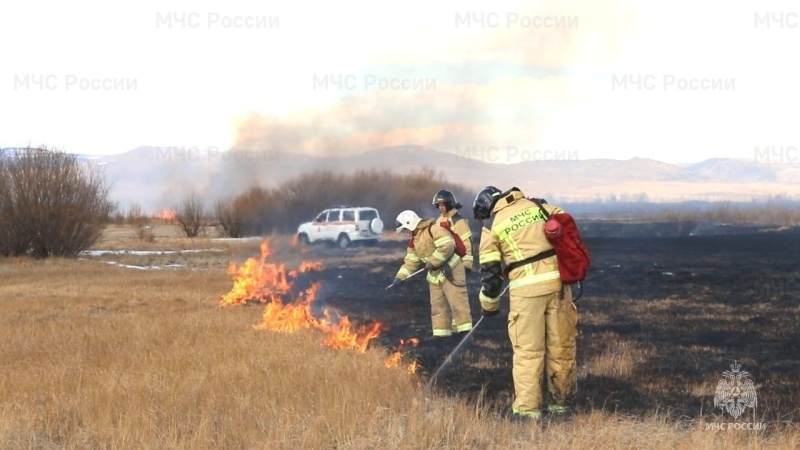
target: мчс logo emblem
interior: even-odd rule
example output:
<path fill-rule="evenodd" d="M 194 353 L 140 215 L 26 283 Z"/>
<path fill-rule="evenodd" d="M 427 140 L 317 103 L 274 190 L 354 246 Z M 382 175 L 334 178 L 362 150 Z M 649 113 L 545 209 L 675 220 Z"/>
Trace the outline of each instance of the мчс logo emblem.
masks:
<path fill-rule="evenodd" d="M 726 410 L 733 418 L 737 418 L 744 412 L 745 408 L 755 408 L 757 404 L 757 394 L 749 372 L 740 370 L 742 365 L 735 361 L 730 366 L 732 370 L 723 372 L 724 378 L 718 382 L 714 399 L 714 406 Z"/>

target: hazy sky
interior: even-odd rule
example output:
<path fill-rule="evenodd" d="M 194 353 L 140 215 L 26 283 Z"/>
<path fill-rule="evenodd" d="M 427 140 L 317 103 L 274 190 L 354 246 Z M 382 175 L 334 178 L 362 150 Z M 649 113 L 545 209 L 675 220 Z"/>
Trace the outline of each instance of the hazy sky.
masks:
<path fill-rule="evenodd" d="M 496 162 L 538 159 L 651 158 L 669 162 L 695 162 L 715 157 L 764 158 L 767 147 L 784 158 L 799 158 L 800 3 L 792 1 L 496 1 L 409 1 L 402 2 L 358 1 L 331 2 L 315 1 L 4 2 L 0 9 L 0 106 L 0 147 L 45 145 L 80 154 L 115 154 L 141 146 L 331 153 L 354 153 L 389 145 L 415 144 Z"/>

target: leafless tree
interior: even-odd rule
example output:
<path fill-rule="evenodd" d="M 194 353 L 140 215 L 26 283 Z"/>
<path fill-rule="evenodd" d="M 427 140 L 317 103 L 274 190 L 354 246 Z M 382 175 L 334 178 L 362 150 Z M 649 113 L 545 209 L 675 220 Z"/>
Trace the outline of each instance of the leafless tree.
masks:
<path fill-rule="evenodd" d="M 473 189 L 457 183 L 447 182 L 442 172 L 429 167 L 423 167 L 418 171 L 406 174 L 395 174 L 390 171 L 367 170 L 357 171 L 353 174 L 338 174 L 332 171 L 320 170 L 302 174 L 273 188 L 252 186 L 243 193 L 236 196 L 233 202 L 242 221 L 243 235 L 259 235 L 276 231 L 283 232 L 294 232 L 300 223 L 310 220 L 321 210 L 336 204 L 350 204 L 356 206 L 372 206 L 377 207 L 385 223 L 393 222 L 395 215 L 405 209 L 417 209 L 420 215 L 439 214 L 431 204 L 432 195 L 444 187 L 454 192 L 464 205 L 469 203 L 474 195 Z"/>
<path fill-rule="evenodd" d="M 100 170 L 95 166 L 80 161 L 76 155 L 40 146 L 36 148 L 7 149 L 0 154 L 0 247 L 0 254 L 13 256 L 28 255 L 38 259 L 53 256 L 75 257 L 98 240 L 116 207 L 109 199 L 109 189 Z"/>
<path fill-rule="evenodd" d="M 140 204 L 135 202 L 130 205 L 126 216 L 126 220 L 128 224 L 136 225 L 139 226 L 143 224 L 147 223 L 147 217 L 143 212 Z"/>
<path fill-rule="evenodd" d="M 192 191 L 181 203 L 175 210 L 175 219 L 179 226 L 186 236 L 190 238 L 197 237 L 203 229 L 206 223 L 206 218 L 204 208 L 204 203 L 201 197 Z"/>
<path fill-rule="evenodd" d="M 243 214 L 241 210 L 241 202 L 238 202 L 234 199 L 218 200 L 215 204 L 214 208 L 216 217 L 218 222 L 216 226 L 220 235 L 233 238 L 237 238 L 242 237 L 244 229 L 244 221 Z"/>

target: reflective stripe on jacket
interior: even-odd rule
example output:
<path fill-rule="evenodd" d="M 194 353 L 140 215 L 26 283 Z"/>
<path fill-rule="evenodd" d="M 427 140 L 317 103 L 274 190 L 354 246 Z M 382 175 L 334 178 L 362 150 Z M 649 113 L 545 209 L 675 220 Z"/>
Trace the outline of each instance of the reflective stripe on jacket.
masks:
<path fill-rule="evenodd" d="M 532 257 L 544 251 L 552 249 L 544 234 L 545 218 L 541 210 L 520 191 L 513 191 L 496 202 L 489 227 L 482 228 L 479 252 L 479 261 L 481 265 L 495 263 L 507 265 Z M 508 274 L 510 295 L 525 297 L 534 297 L 560 291 L 562 287 L 556 257 L 552 256 L 514 269 Z M 482 291 L 479 297 L 484 309 L 493 310 L 498 309 L 499 296 L 494 298 L 487 296 Z M 547 204 L 542 206 L 551 214 L 561 212 L 561 209 Z"/>
<path fill-rule="evenodd" d="M 452 268 L 460 264 L 461 260 L 455 252 L 455 242 L 449 231 L 434 223 L 432 219 L 425 219 L 419 223 L 408 246 L 403 265 L 395 276 L 403 280 L 419 269 L 420 264 L 430 262 L 437 270 L 428 271 L 427 280 L 430 284 L 441 285 L 446 279 L 446 274 L 440 269 L 446 265 Z"/>
<path fill-rule="evenodd" d="M 440 215 L 436 222 L 438 224 L 446 221 L 451 223 L 451 230 L 459 236 L 463 242 L 467 253 L 462 258 L 465 268 L 472 269 L 473 267 L 473 254 L 472 235 L 468 220 L 462 216 L 454 223 L 453 220 L 453 216 L 459 212 L 454 208 L 444 214 Z"/>

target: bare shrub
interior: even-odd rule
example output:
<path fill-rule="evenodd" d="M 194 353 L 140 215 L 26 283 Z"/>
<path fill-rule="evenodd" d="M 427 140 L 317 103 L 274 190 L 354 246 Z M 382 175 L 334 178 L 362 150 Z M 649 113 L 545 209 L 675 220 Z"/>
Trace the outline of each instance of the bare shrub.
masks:
<path fill-rule="evenodd" d="M 206 223 L 206 219 L 204 209 L 204 203 L 201 197 L 197 194 L 193 192 L 187 196 L 175 210 L 175 219 L 181 229 L 186 236 L 190 238 L 197 237 L 203 229 Z"/>
<path fill-rule="evenodd" d="M 439 215 L 431 203 L 432 196 L 442 188 L 449 188 L 464 205 L 471 204 L 474 193 L 469 188 L 447 181 L 442 172 L 424 166 L 420 171 L 407 174 L 395 174 L 387 170 L 362 170 L 349 175 L 320 170 L 302 174 L 272 189 L 259 186 L 252 186 L 233 200 L 231 207 L 236 209 L 242 221 L 243 235 L 256 235 L 274 232 L 294 232 L 299 224 L 309 220 L 320 211 L 334 205 L 371 206 L 377 208 L 385 223 L 392 223 L 398 213 L 406 209 L 415 209 L 422 217 Z"/>
<path fill-rule="evenodd" d="M 110 223 L 114 224 L 115 225 L 124 225 L 126 222 L 126 217 L 124 213 L 118 209 L 110 216 Z"/>
<path fill-rule="evenodd" d="M 228 200 L 219 200 L 215 202 L 214 209 L 217 222 L 216 228 L 221 236 L 233 238 L 238 238 L 243 236 L 244 227 L 243 218 L 243 212 L 241 209 L 241 202 L 237 202 L 235 198 Z"/>
<path fill-rule="evenodd" d="M 126 217 L 126 222 L 133 225 L 140 226 L 144 225 L 148 222 L 148 218 L 143 212 L 140 204 L 133 202 L 129 207 Z"/>
<path fill-rule="evenodd" d="M 152 226 L 147 224 L 137 227 L 137 231 L 136 234 L 138 239 L 143 242 L 150 243 L 155 242 L 155 232 Z"/>
<path fill-rule="evenodd" d="M 34 148 L 9 149 L 0 154 L 0 224 L 3 230 L 0 254 L 16 256 L 26 254 L 38 259 L 50 256 L 75 256 L 98 240 L 116 207 L 109 199 L 109 188 L 98 168 L 79 161 L 76 155 L 41 147 Z"/>
<path fill-rule="evenodd" d="M 6 204 L 8 196 L 9 185 L 6 175 L 6 158 L 5 153 L 0 153 L 0 256 L 8 256 L 12 251 L 12 236 L 10 218 L 6 211 L 11 207 Z"/>
<path fill-rule="evenodd" d="M 282 201 L 277 189 L 273 190 L 259 186 L 252 186 L 234 200 L 237 207 L 242 213 L 243 221 L 243 231 L 244 235 L 263 235 L 279 228 L 279 224 L 283 221 L 282 217 L 288 213 L 287 205 Z"/>
<path fill-rule="evenodd" d="M 143 242 L 151 243 L 155 242 L 155 233 L 151 225 L 151 218 L 144 213 L 139 203 L 134 202 L 129 207 L 125 217 L 124 223 L 134 226 L 136 229 L 136 235 L 139 240 Z"/>

